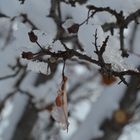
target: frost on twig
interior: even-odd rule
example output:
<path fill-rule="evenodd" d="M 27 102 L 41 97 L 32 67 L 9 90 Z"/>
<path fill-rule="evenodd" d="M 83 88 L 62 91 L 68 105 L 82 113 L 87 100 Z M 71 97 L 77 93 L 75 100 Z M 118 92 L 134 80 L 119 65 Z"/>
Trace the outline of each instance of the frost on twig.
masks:
<path fill-rule="evenodd" d="M 47 74 L 47 63 L 43 62 L 31 61 L 30 61 L 27 66 L 27 70 L 31 70 L 38 73 Z"/>

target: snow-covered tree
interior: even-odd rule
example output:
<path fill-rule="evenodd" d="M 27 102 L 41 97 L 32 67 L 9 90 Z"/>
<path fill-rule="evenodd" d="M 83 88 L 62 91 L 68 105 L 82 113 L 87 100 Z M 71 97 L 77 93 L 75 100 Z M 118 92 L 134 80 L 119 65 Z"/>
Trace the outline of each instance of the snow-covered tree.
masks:
<path fill-rule="evenodd" d="M 0 90 L 0 139 L 3 140 L 115 140 L 138 139 L 139 135 L 140 127 L 139 119 L 140 115 L 140 101 L 139 97 L 140 81 L 140 54 L 139 43 L 140 29 L 139 25 L 140 13 L 140 0 L 128 0 L 124 1 L 118 0 L 30 0 L 0 0 Z"/>

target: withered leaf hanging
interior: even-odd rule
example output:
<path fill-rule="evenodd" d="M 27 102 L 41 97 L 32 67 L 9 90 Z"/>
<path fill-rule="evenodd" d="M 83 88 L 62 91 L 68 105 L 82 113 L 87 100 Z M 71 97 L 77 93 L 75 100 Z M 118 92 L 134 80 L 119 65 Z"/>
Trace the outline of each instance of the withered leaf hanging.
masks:
<path fill-rule="evenodd" d="M 55 99 L 55 104 L 53 108 L 51 114 L 52 112 L 52 117 L 54 118 L 56 122 L 58 122 L 61 128 L 68 131 L 69 122 L 68 121 L 68 115 L 67 102 L 67 98 L 66 87 L 67 79 L 69 79 L 65 76 L 64 76 L 61 83 L 61 88 L 59 89 L 58 94 Z"/>

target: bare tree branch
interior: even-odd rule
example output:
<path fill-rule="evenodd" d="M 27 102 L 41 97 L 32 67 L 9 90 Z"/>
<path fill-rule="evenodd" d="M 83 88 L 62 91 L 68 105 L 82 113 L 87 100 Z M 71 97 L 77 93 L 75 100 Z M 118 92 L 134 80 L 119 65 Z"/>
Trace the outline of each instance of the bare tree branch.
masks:
<path fill-rule="evenodd" d="M 140 82 L 140 76 L 132 76 L 128 86 L 128 88 L 126 88 L 124 95 L 121 100 L 120 103 L 120 109 L 117 110 L 121 110 L 127 113 L 126 115 L 128 115 L 125 117 L 128 117 L 128 120 L 125 121 L 127 122 L 121 123 L 116 120 L 115 119 L 113 115 L 111 119 L 105 119 L 102 124 L 100 128 L 104 133 L 104 136 L 99 138 L 93 138 L 93 140 L 118 140 L 118 139 L 122 133 L 124 127 L 130 123 L 130 121 L 129 121 L 133 116 L 135 111 L 133 107 L 134 103 L 135 104 L 137 96 L 139 89 L 138 87 Z"/>

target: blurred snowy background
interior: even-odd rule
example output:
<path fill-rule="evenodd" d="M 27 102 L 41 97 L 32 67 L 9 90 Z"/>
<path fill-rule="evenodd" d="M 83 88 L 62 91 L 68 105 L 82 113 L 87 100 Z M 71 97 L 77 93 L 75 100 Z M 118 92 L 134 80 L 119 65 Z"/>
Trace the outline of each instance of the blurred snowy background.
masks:
<path fill-rule="evenodd" d="M 55 99 L 61 80 L 62 62 L 57 63 L 54 68 L 52 73 L 47 77 L 47 63 L 43 62 L 26 60 L 21 58 L 22 51 L 30 51 L 34 53 L 39 50 L 38 46 L 30 41 L 27 34 L 33 29 L 38 38 L 39 43 L 45 48 L 49 47 L 56 52 L 64 49 L 58 38 L 63 34 L 61 40 L 65 42 L 69 48 L 72 48 L 97 60 L 97 56 L 94 54 L 95 49 L 93 45 L 95 31 L 97 28 L 98 38 L 98 44 L 101 45 L 107 35 L 110 35 L 110 37 L 107 48 L 104 54 L 104 58 L 107 62 L 112 63 L 113 69 L 120 71 L 120 70 L 135 69 L 139 66 L 140 62 L 140 26 L 132 21 L 124 31 L 124 38 L 125 48 L 130 51 L 128 58 L 122 58 L 120 50 L 119 33 L 118 29 L 114 29 L 114 33 L 113 37 L 109 31 L 105 33 L 102 27 L 105 23 L 115 22 L 114 16 L 104 12 L 95 14 L 94 18 L 89 19 L 88 24 L 83 24 L 79 29 L 77 34 L 70 34 L 65 30 L 74 23 L 80 24 L 87 18 L 88 10 L 85 6 L 91 4 L 101 7 L 109 7 L 118 11 L 123 10 L 125 16 L 127 16 L 140 8 L 140 0 L 80 0 L 74 4 L 74 0 L 23 0 L 23 5 L 21 0 L 0 0 L 0 140 L 95 140 L 138 140 L 140 137 L 140 113 L 139 109 L 140 97 L 136 86 L 133 87 L 133 90 L 122 83 L 118 85 L 119 80 L 109 84 L 105 81 L 98 71 L 98 67 L 85 61 L 81 61 L 75 58 L 66 62 L 66 66 L 65 73 L 68 78 L 67 95 L 68 93 L 68 105 L 69 115 L 68 119 L 70 123 L 68 133 L 62 129 L 52 118 L 50 113 L 47 109 L 39 110 L 35 109 L 38 108 L 49 107 Z M 133 102 L 128 107 L 133 116 L 125 125 L 121 125 L 114 130 L 107 129 L 109 132 L 104 131 L 101 126 L 107 126 L 102 123 L 112 119 L 115 111 L 120 111 L 120 104 L 126 103 L 126 107 L 128 102 L 124 100 L 126 94 L 130 91 L 135 92 Z M 137 85 L 140 81 L 133 81 L 133 78 L 128 77 L 126 81 L 132 80 L 131 85 Z M 61 18 L 62 30 L 58 33 L 59 27 L 55 24 L 61 20 L 58 18 Z M 59 16 L 56 19 L 49 14 L 54 10 Z M 109 135 L 108 139 L 99 139 L 108 134 Z M 80 48 L 82 46 L 84 51 Z"/>

